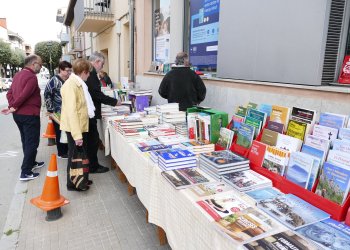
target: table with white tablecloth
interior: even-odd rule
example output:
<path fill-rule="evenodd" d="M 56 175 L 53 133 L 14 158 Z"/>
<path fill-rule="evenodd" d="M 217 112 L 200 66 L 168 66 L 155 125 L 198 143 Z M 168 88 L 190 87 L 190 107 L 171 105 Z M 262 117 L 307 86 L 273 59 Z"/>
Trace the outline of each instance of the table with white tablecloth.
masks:
<path fill-rule="evenodd" d="M 200 211 L 194 201 L 193 191 L 187 189 L 179 190 L 174 189 L 161 174 L 161 169 L 142 153 L 132 144 L 127 142 L 126 138 L 124 137 L 112 127 L 109 127 L 111 156 L 114 160 L 126 177 L 130 185 L 136 188 L 138 197 L 148 211 L 148 221 L 162 228 L 165 232 L 170 246 L 174 249 L 236 249 L 242 246 L 237 245 L 230 239 L 216 228 L 213 220 Z"/>

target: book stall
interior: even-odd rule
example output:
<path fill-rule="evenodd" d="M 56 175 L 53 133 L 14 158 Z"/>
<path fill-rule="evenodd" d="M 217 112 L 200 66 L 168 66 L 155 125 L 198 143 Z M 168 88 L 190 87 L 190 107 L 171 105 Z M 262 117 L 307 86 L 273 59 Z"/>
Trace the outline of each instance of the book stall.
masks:
<path fill-rule="evenodd" d="M 173 249 L 347 249 L 350 245 L 350 217 L 347 213 L 350 205 L 350 123 L 347 115 L 327 113 L 321 113 L 303 108 L 251 103 L 238 107 L 230 122 L 227 113 L 208 108 L 194 107 L 185 112 L 178 111 L 178 104 L 171 103 L 153 107 L 149 105 L 134 113 L 103 112 L 103 124 L 107 137 L 104 142 L 108 144 L 111 155 L 121 181 L 128 183 L 128 189 L 130 196 L 136 192 L 140 200 L 147 210 L 147 222 L 157 225 L 161 245 L 167 241 Z"/>

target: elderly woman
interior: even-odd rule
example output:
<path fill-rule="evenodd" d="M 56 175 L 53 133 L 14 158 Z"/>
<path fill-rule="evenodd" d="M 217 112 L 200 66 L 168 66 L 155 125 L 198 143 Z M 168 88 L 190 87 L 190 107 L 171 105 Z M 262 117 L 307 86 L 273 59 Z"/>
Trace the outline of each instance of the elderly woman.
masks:
<path fill-rule="evenodd" d="M 70 191 L 85 191 L 89 189 L 89 185 L 93 182 L 88 180 L 83 188 L 77 188 L 70 179 L 70 172 L 73 154 L 77 147 L 82 147 L 87 153 L 87 137 L 89 125 L 89 118 L 94 117 L 95 108 L 88 90 L 88 88 L 84 81 L 86 81 L 89 76 L 91 69 L 91 64 L 86 59 L 77 59 L 73 64 L 73 72 L 61 88 L 62 104 L 60 125 L 60 129 L 67 132 L 68 144 L 68 153 L 67 176 L 67 189 Z"/>

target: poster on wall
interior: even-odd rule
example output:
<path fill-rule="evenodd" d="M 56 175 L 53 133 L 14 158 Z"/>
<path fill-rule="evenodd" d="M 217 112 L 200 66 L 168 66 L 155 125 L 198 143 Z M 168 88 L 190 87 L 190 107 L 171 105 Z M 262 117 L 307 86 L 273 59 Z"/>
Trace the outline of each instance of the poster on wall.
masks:
<path fill-rule="evenodd" d="M 155 29 L 155 61 L 162 63 L 170 63 L 170 0 L 160 0 L 160 7 L 154 11 Z"/>
<path fill-rule="evenodd" d="M 192 65 L 198 67 L 199 70 L 206 71 L 216 71 L 217 61 L 218 40 L 219 32 L 219 20 L 220 0 L 191 0 L 190 13 L 191 20 L 190 27 L 190 48 L 189 46 L 190 61 Z"/>

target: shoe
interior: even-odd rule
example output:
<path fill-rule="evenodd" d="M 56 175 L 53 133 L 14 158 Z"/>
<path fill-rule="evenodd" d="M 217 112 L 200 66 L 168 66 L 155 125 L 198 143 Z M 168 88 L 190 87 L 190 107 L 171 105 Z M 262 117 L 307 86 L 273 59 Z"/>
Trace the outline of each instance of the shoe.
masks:
<path fill-rule="evenodd" d="M 63 159 L 68 159 L 68 155 L 66 154 L 61 154 L 63 155 L 58 155 L 58 158 Z"/>
<path fill-rule="evenodd" d="M 35 179 L 39 176 L 39 173 L 28 173 L 30 174 L 21 173 L 20 180 L 23 181 L 27 181 Z"/>
<path fill-rule="evenodd" d="M 93 173 L 91 174 L 98 173 L 104 173 L 109 171 L 109 168 L 99 165 L 97 168 L 92 168 L 90 167 L 89 173 Z"/>
<path fill-rule="evenodd" d="M 78 192 L 90 190 L 88 189 L 91 187 L 87 186 L 85 187 L 87 188 L 81 189 L 77 188 L 73 186 L 67 185 L 67 190 L 70 191 L 78 191 Z"/>
<path fill-rule="evenodd" d="M 93 184 L 93 181 L 92 180 L 88 180 L 87 185 L 89 186 Z"/>
<path fill-rule="evenodd" d="M 41 168 L 45 166 L 45 163 L 43 162 L 36 162 L 35 160 L 35 163 L 32 169 L 33 170 Z"/>

